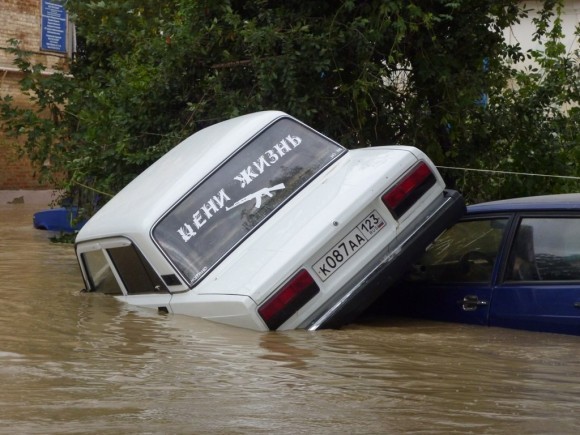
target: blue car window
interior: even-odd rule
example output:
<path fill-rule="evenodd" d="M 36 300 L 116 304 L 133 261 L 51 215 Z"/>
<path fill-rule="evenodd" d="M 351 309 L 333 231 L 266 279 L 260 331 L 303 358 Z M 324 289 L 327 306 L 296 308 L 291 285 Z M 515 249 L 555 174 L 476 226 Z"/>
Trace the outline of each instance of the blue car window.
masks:
<path fill-rule="evenodd" d="M 411 281 L 438 283 L 457 283 L 490 282 L 493 270 L 508 219 L 504 218 L 495 218 L 491 219 L 482 219 L 459 222 L 441 235 L 430 247 L 415 266 L 407 279 Z"/>
<path fill-rule="evenodd" d="M 520 223 L 510 253 L 505 280 L 510 281 L 580 281 L 580 218 L 544 218 L 523 218 Z"/>

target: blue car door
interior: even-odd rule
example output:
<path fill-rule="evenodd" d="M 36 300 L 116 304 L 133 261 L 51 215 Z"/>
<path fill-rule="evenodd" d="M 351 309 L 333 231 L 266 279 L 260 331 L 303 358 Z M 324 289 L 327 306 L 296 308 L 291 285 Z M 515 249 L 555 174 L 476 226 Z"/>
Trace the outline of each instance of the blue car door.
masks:
<path fill-rule="evenodd" d="M 397 311 L 404 315 L 437 320 L 486 325 L 488 321 L 493 285 L 501 264 L 501 247 L 510 219 L 509 215 L 475 217 L 461 221 L 439 236 L 413 268 L 401 288 L 392 289 L 392 299 L 388 302 L 393 308 L 390 312 L 397 315 Z"/>
<path fill-rule="evenodd" d="M 494 289 L 489 321 L 490 325 L 549 332 L 580 334 L 580 215 L 568 214 L 551 215 L 545 214 L 525 214 L 517 217 L 517 226 L 500 284 Z"/>

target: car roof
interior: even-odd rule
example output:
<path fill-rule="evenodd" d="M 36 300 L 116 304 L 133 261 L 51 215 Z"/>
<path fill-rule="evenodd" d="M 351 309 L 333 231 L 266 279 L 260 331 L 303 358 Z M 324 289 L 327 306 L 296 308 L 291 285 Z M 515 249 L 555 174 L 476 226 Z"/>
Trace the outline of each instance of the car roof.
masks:
<path fill-rule="evenodd" d="M 467 213 L 472 214 L 496 212 L 512 212 L 516 211 L 547 210 L 580 210 L 580 193 L 572 193 L 570 194 L 561 194 L 537 196 L 515 198 L 488 202 L 470 205 L 467 208 Z"/>
<path fill-rule="evenodd" d="M 82 229 L 77 237 L 77 241 L 99 236 L 104 236 L 111 232 L 123 234 L 130 234 L 136 231 L 146 233 L 157 219 L 206 176 L 256 134 L 277 119 L 284 117 L 295 119 L 285 113 L 278 111 L 264 111 L 241 116 L 218 123 L 197 132 L 183 141 L 155 162 L 109 201 Z"/>

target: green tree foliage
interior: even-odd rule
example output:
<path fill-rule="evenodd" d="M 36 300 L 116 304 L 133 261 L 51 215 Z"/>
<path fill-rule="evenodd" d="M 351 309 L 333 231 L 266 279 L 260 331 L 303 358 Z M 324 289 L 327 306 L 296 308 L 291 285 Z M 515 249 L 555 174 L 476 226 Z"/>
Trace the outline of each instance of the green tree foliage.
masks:
<path fill-rule="evenodd" d="M 506 64 L 509 81 L 506 86 L 489 85 L 490 103 L 478 116 L 470 118 L 470 126 L 464 139 L 474 152 L 471 156 L 459 147 L 455 162 L 458 166 L 498 171 L 498 174 L 480 173 L 468 173 L 462 178 L 456 179 L 459 189 L 473 202 L 477 201 L 527 195 L 573 192 L 580 192 L 580 86 L 580 53 L 578 49 L 568 52 L 569 47 L 564 46 L 560 15 L 562 5 L 558 2 L 546 2 L 546 6 L 533 21 L 537 29 L 533 40 L 543 43 L 544 51 L 532 50 L 526 53 L 523 62 Z M 537 175 L 514 175 L 509 172 Z M 580 35 L 578 27 L 575 35 Z"/>
<path fill-rule="evenodd" d="M 89 189 L 113 194 L 174 145 L 200 128 L 244 113 L 271 109 L 284 110 L 351 148 L 403 142 L 424 149 L 435 162 L 444 166 L 578 175 L 578 148 L 578 54 L 562 51 L 558 12 L 562 2 L 549 1 L 537 21 L 537 37 L 547 41 L 547 51 L 529 53 L 540 69 L 519 70 L 514 67 L 525 58 L 518 46 L 507 46 L 502 32 L 527 14 L 516 0 L 477 0 L 465 1 L 433 0 L 421 2 L 366 0 L 301 1 L 237 0 L 138 0 L 91 1 L 69 0 L 66 5 L 77 27 L 78 49 L 67 73 L 42 76 L 43 65 L 34 65 L 13 40 L 17 65 L 26 73 L 21 85 L 36 105 L 30 109 L 18 109 L 7 96 L 2 99 L 1 114 L 7 132 L 25 137 L 24 151 L 69 193 Z M 530 178 L 482 177 L 450 169 L 444 172 L 450 183 L 463 190 L 469 200 L 578 189 L 578 183 Z M 484 94 L 490 99 L 487 105 L 477 103 Z"/>

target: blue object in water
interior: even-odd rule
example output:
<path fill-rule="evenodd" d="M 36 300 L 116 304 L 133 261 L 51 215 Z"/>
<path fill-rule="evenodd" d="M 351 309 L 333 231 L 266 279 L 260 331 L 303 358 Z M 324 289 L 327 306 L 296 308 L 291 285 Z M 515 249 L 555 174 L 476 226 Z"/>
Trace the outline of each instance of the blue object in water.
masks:
<path fill-rule="evenodd" d="M 44 210 L 38 212 L 33 215 L 33 222 L 34 228 L 43 230 L 63 232 L 72 232 L 80 230 L 86 221 L 76 221 L 78 213 L 78 207 L 72 207 L 70 208 L 62 207 Z"/>

